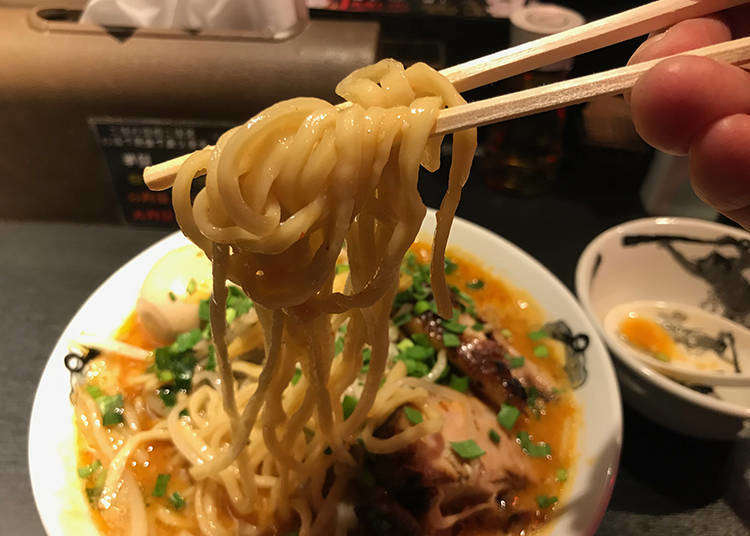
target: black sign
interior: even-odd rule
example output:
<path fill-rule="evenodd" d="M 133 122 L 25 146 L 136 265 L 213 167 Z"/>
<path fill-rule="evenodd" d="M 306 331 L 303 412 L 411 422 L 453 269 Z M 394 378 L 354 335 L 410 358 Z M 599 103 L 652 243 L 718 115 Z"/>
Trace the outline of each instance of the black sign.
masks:
<path fill-rule="evenodd" d="M 130 224 L 169 227 L 175 226 L 175 219 L 171 204 L 171 191 L 152 192 L 144 184 L 142 170 L 146 167 L 214 144 L 222 133 L 234 125 L 230 123 L 149 119 L 91 118 L 89 122 L 103 157 L 112 182 L 125 220 Z"/>

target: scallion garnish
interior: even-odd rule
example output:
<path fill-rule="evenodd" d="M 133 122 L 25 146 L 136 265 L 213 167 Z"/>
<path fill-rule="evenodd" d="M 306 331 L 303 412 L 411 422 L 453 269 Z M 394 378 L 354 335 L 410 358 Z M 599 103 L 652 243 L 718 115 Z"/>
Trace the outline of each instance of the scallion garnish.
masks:
<path fill-rule="evenodd" d="M 460 340 L 458 336 L 452 333 L 443 333 L 443 342 L 444 346 L 449 348 L 452 347 L 457 347 L 461 345 Z"/>
<path fill-rule="evenodd" d="M 534 457 L 543 458 L 551 455 L 551 447 L 545 442 L 535 443 L 532 441 L 528 432 L 522 431 L 518 433 L 517 438 L 521 447 L 529 456 Z"/>
<path fill-rule="evenodd" d="M 84 479 L 89 477 L 100 469 L 103 466 L 99 460 L 95 460 L 95 461 L 88 465 L 77 468 L 77 473 L 80 478 Z"/>
<path fill-rule="evenodd" d="M 423 416 L 421 412 L 416 409 L 409 406 L 404 406 L 404 412 L 408 420 L 414 425 L 419 424 L 423 422 Z"/>
<path fill-rule="evenodd" d="M 502 403 L 500 410 L 497 415 L 497 420 L 500 425 L 507 430 L 512 429 L 516 422 L 521 412 L 514 406 L 507 404 Z"/>
<path fill-rule="evenodd" d="M 488 433 L 488 435 L 490 439 L 493 443 L 497 444 L 500 442 L 501 438 L 497 431 L 494 429 L 490 429 Z"/>
<path fill-rule="evenodd" d="M 213 345 L 209 345 L 208 352 L 208 358 L 205 367 L 206 370 L 211 371 L 215 371 L 216 367 L 216 360 L 215 349 Z"/>
<path fill-rule="evenodd" d="M 519 368 L 523 366 L 525 362 L 525 358 L 522 356 L 510 356 L 508 362 L 509 364 L 509 368 Z"/>
<path fill-rule="evenodd" d="M 171 474 L 159 474 L 157 477 L 154 488 L 152 492 L 152 496 L 157 497 L 162 497 L 166 494 L 167 488 L 168 483 L 171 477 Z"/>
<path fill-rule="evenodd" d="M 550 507 L 558 502 L 558 498 L 554 496 L 540 495 L 535 498 L 540 508 L 545 509 Z"/>
<path fill-rule="evenodd" d="M 485 451 L 472 439 L 468 439 L 468 440 L 450 443 L 452 449 L 457 455 L 466 460 L 477 458 L 485 454 Z"/>
<path fill-rule="evenodd" d="M 532 331 L 528 333 L 528 337 L 533 341 L 537 341 L 548 337 L 548 334 L 542 329 L 538 330 Z"/>
<path fill-rule="evenodd" d="M 409 322 L 413 318 L 412 314 L 407 312 L 399 315 L 393 318 L 393 324 L 398 327 L 399 327 Z"/>
<path fill-rule="evenodd" d="M 123 415 L 124 411 L 123 406 L 123 397 L 121 393 L 113 396 L 100 396 L 97 400 L 102 416 L 102 424 L 105 426 L 110 426 L 123 422 Z"/>
<path fill-rule="evenodd" d="M 484 282 L 480 279 L 475 279 L 466 284 L 467 288 L 474 290 L 478 290 L 483 288 L 484 286 Z"/>
<path fill-rule="evenodd" d="M 466 393 L 468 391 L 469 383 L 469 378 L 464 376 L 459 376 L 452 374 L 449 381 L 449 387 L 453 389 L 462 393 Z"/>
<path fill-rule="evenodd" d="M 567 470 L 563 468 L 560 468 L 556 470 L 555 476 L 555 480 L 558 482 L 564 482 L 567 480 L 568 476 Z"/>
<path fill-rule="evenodd" d="M 197 282 L 194 278 L 190 278 L 190 279 L 187 285 L 186 290 L 189 295 L 191 295 L 195 293 L 197 288 Z"/>
<path fill-rule="evenodd" d="M 485 326 L 483 323 L 477 322 L 472 327 L 473 330 L 479 332 L 484 332 L 485 328 Z"/>
<path fill-rule="evenodd" d="M 445 330 L 458 334 L 464 333 L 466 326 L 461 324 L 453 320 L 449 321 L 445 321 L 441 324 Z"/>
<path fill-rule="evenodd" d="M 340 354 L 343 350 L 345 345 L 345 341 L 343 337 L 337 337 L 335 340 L 334 344 L 334 348 L 335 354 L 336 355 Z"/>
<path fill-rule="evenodd" d="M 540 345 L 535 347 L 533 351 L 534 355 L 541 358 L 545 358 L 549 356 L 549 351 L 547 347 L 548 346 Z"/>
<path fill-rule="evenodd" d="M 400 341 L 396 345 L 399 351 L 404 351 L 408 348 L 414 346 L 414 342 L 407 338 L 405 338 Z"/>
<path fill-rule="evenodd" d="M 169 299 L 173 302 L 174 302 L 178 299 L 173 291 L 169 291 L 168 294 Z"/>
<path fill-rule="evenodd" d="M 512 338 L 513 335 L 510 329 L 506 328 L 504 328 L 500 330 L 500 334 L 505 338 L 508 339 Z"/>
<path fill-rule="evenodd" d="M 424 300 L 420 300 L 415 303 L 414 312 L 416 315 L 420 315 L 432 309 L 432 307 L 430 303 Z"/>
<path fill-rule="evenodd" d="M 446 274 L 449 275 L 455 272 L 458 268 L 458 264 L 454 262 L 449 258 L 445 256 L 444 263 L 444 269 Z"/>
<path fill-rule="evenodd" d="M 345 264 L 337 264 L 335 268 L 335 271 L 336 275 L 350 271 L 349 270 L 349 266 Z"/>
<path fill-rule="evenodd" d="M 416 333 L 411 336 L 412 341 L 416 344 L 420 346 L 427 347 L 431 347 L 430 341 L 428 335 L 421 333 Z"/>
<path fill-rule="evenodd" d="M 348 418 L 353 412 L 358 402 L 358 399 L 349 395 L 345 395 L 342 401 L 342 407 L 344 420 L 348 419 Z"/>
<path fill-rule="evenodd" d="M 302 375 L 302 370 L 298 367 L 297 367 L 291 379 L 291 383 L 292 385 L 296 385 L 299 381 Z"/>
<path fill-rule="evenodd" d="M 178 492 L 174 492 L 169 498 L 170 503 L 175 510 L 181 510 L 185 505 L 185 500 Z"/>

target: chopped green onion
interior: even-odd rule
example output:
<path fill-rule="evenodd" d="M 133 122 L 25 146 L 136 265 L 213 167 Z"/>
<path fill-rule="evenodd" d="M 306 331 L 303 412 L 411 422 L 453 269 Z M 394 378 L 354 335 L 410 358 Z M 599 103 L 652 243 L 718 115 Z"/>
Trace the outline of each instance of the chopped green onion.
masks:
<path fill-rule="evenodd" d="M 343 350 L 345 345 L 345 342 L 343 337 L 337 337 L 335 340 L 334 347 L 335 355 L 336 355 L 340 354 Z"/>
<path fill-rule="evenodd" d="M 535 443 L 531 441 L 530 436 L 528 432 L 522 431 L 518 433 L 517 438 L 519 441 L 522 449 L 531 457 L 543 458 L 551 455 L 551 449 L 549 445 L 543 442 L 539 443 Z"/>
<path fill-rule="evenodd" d="M 227 308 L 225 313 L 226 323 L 229 324 L 234 321 L 237 316 L 237 311 L 233 308 Z"/>
<path fill-rule="evenodd" d="M 421 333 L 416 333 L 412 335 L 411 334 L 411 338 L 414 343 L 420 346 L 427 347 L 431 347 L 430 340 L 427 334 Z"/>
<path fill-rule="evenodd" d="M 180 417 L 189 417 L 189 413 L 188 409 L 184 408 L 186 409 L 181 410 L 178 415 Z"/>
<path fill-rule="evenodd" d="M 368 364 L 370 363 L 372 350 L 368 347 L 366 347 L 362 349 L 362 351 L 363 363 Z"/>
<path fill-rule="evenodd" d="M 405 359 L 412 359 L 420 361 L 423 361 L 431 357 L 435 354 L 434 348 L 430 347 L 420 346 L 414 345 L 408 347 L 398 354 Z"/>
<path fill-rule="evenodd" d="M 164 386 L 158 389 L 158 395 L 166 407 L 173 407 L 176 403 L 177 399 L 177 395 L 176 391 L 173 387 L 169 386 Z"/>
<path fill-rule="evenodd" d="M 454 262 L 449 258 L 445 256 L 444 263 L 444 270 L 446 275 L 449 275 L 455 272 L 458 268 L 458 264 Z"/>
<path fill-rule="evenodd" d="M 527 390 L 527 405 L 532 408 L 536 408 L 536 402 L 539 396 L 539 392 L 535 386 L 531 385 Z"/>
<path fill-rule="evenodd" d="M 468 439 L 468 440 L 450 443 L 452 448 L 456 454 L 462 458 L 468 460 L 479 457 L 485 454 L 485 451 L 481 449 L 473 439 Z"/>
<path fill-rule="evenodd" d="M 444 329 L 451 332 L 455 333 L 460 334 L 464 332 L 466 328 L 466 326 L 452 320 L 446 321 L 442 324 Z"/>
<path fill-rule="evenodd" d="M 210 307 L 209 300 L 201 300 L 199 303 L 198 314 L 199 312 L 199 319 L 206 322 L 210 321 Z"/>
<path fill-rule="evenodd" d="M 102 396 L 103 394 L 100 388 L 94 385 L 86 385 L 86 390 L 91 397 L 95 399 L 96 399 Z"/>
<path fill-rule="evenodd" d="M 173 291 L 169 291 L 168 294 L 169 299 L 173 302 L 174 302 L 178 299 Z"/>
<path fill-rule="evenodd" d="M 558 498 L 554 496 L 540 495 L 535 498 L 540 508 L 544 509 L 548 508 L 558 502 Z"/>
<path fill-rule="evenodd" d="M 528 337 L 533 341 L 537 341 L 548 337 L 548 334 L 542 329 L 539 330 L 528 332 Z"/>
<path fill-rule="evenodd" d="M 296 385 L 299 381 L 302 375 L 302 370 L 298 367 L 297 367 L 291 379 L 291 383 L 292 385 Z"/>
<path fill-rule="evenodd" d="M 97 400 L 102 416 L 102 424 L 105 426 L 109 426 L 123 422 L 123 397 L 121 393 L 113 396 L 100 396 Z"/>
<path fill-rule="evenodd" d="M 479 332 L 484 332 L 485 328 L 485 326 L 483 323 L 477 322 L 472 327 L 473 330 Z"/>
<path fill-rule="evenodd" d="M 157 497 L 162 497 L 166 494 L 167 488 L 168 483 L 171 477 L 171 474 L 158 474 L 154 488 L 152 492 L 152 496 Z"/>
<path fill-rule="evenodd" d="M 77 468 L 77 473 L 80 478 L 84 479 L 89 477 L 102 467 L 101 461 L 97 460 L 92 463 L 88 465 Z"/>
<path fill-rule="evenodd" d="M 194 278 L 190 278 L 186 288 L 187 293 L 190 295 L 194 294 L 197 288 L 197 282 Z"/>
<path fill-rule="evenodd" d="M 469 385 L 469 378 L 465 376 L 458 376 L 454 374 L 451 374 L 449 382 L 449 387 L 453 389 L 462 393 L 466 393 L 468 389 Z"/>
<path fill-rule="evenodd" d="M 443 333 L 443 342 L 444 346 L 449 347 L 457 347 L 461 345 L 460 340 L 458 336 L 452 333 Z"/>
<path fill-rule="evenodd" d="M 512 429 L 516 422 L 521 412 L 514 406 L 507 404 L 502 403 L 500 410 L 497 415 L 497 420 L 500 425 L 507 430 Z"/>
<path fill-rule="evenodd" d="M 533 352 L 535 356 L 542 358 L 545 358 L 549 356 L 549 351 L 547 347 L 543 345 L 540 345 L 535 347 Z"/>
<path fill-rule="evenodd" d="M 507 339 L 513 338 L 512 337 L 513 335 L 510 329 L 506 328 L 504 328 L 500 330 L 501 335 Z"/>
<path fill-rule="evenodd" d="M 518 368 L 523 367 L 525 362 L 525 358 L 522 356 L 511 356 L 509 359 L 509 368 L 513 369 L 514 368 Z"/>
<path fill-rule="evenodd" d="M 407 323 L 413 318 L 412 314 L 407 312 L 394 317 L 392 321 L 395 326 L 399 327 Z"/>
<path fill-rule="evenodd" d="M 201 330 L 196 328 L 188 332 L 182 333 L 178 335 L 174 343 L 168 348 L 171 353 L 176 354 L 183 353 L 193 348 L 202 338 Z M 157 364 L 161 369 L 166 368 Z"/>
<path fill-rule="evenodd" d="M 325 455 L 330 455 L 332 454 L 332 450 L 330 446 L 326 447 L 323 451 Z"/>
<path fill-rule="evenodd" d="M 556 470 L 555 476 L 555 480 L 558 482 L 563 482 L 567 481 L 568 475 L 567 470 L 563 468 L 561 468 Z"/>
<path fill-rule="evenodd" d="M 414 425 L 419 424 L 423 421 L 423 417 L 421 412 L 416 409 L 409 406 L 404 406 L 404 412 L 408 420 Z"/>
<path fill-rule="evenodd" d="M 169 498 L 170 503 L 175 510 L 181 510 L 185 505 L 185 500 L 178 492 L 174 492 Z"/>
<path fill-rule="evenodd" d="M 157 378 L 162 382 L 170 382 L 174 380 L 174 374 L 169 370 L 159 370 L 157 373 Z"/>
<path fill-rule="evenodd" d="M 482 289 L 484 287 L 484 283 L 482 280 L 478 279 L 474 279 L 473 281 L 467 283 L 466 285 L 469 289 L 476 290 Z"/>
<path fill-rule="evenodd" d="M 208 358 L 205 367 L 206 370 L 211 371 L 215 371 L 216 367 L 216 358 L 215 349 L 213 345 L 209 345 L 208 350 Z"/>
<path fill-rule="evenodd" d="M 414 345 L 413 341 L 407 338 L 405 338 L 399 342 L 396 346 L 401 351 L 405 351 L 407 348 L 415 346 Z"/>
<path fill-rule="evenodd" d="M 488 433 L 488 435 L 490 439 L 493 443 L 497 444 L 500 442 L 501 438 L 497 431 L 494 429 L 490 429 Z"/>
<path fill-rule="evenodd" d="M 420 315 L 430 310 L 431 310 L 431 305 L 429 302 L 422 300 L 418 301 L 417 301 L 414 307 L 414 313 L 418 315 Z"/>
<path fill-rule="evenodd" d="M 425 376 L 430 372 L 430 368 L 424 363 L 420 361 L 413 359 L 405 358 L 401 360 L 405 363 L 407 370 L 407 375 L 413 377 L 421 377 Z"/>
<path fill-rule="evenodd" d="M 349 270 L 349 266 L 345 264 L 340 264 L 336 265 L 335 270 L 336 275 L 350 271 Z"/>
<path fill-rule="evenodd" d="M 353 412 L 358 402 L 358 399 L 349 395 L 345 395 L 342 401 L 342 407 L 344 420 L 348 419 Z"/>

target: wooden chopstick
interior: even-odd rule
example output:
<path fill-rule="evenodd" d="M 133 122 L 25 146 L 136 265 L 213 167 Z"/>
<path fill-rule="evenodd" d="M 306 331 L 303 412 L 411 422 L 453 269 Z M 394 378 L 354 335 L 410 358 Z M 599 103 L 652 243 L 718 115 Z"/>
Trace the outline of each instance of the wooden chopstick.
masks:
<path fill-rule="evenodd" d="M 707 14 L 743 4 L 749 0 L 658 0 L 648 4 L 553 35 L 442 70 L 441 74 L 445 75 L 460 92 L 496 81 L 647 33 L 676 23 L 682 20 Z M 439 117 L 436 132 L 451 132 L 459 129 L 458 124 L 470 125 L 473 117 L 484 120 L 479 124 L 508 119 L 563 106 L 554 100 L 545 101 L 551 94 L 536 95 L 525 92 L 521 97 L 526 104 L 515 109 L 518 115 L 504 117 L 500 109 L 507 101 L 490 99 L 455 108 L 445 112 Z M 144 169 L 144 181 L 151 190 L 163 190 L 172 186 L 178 169 L 190 155 L 183 155 Z M 595 93 L 577 100 L 563 100 L 573 98 L 576 90 L 568 88 L 557 97 L 570 104 L 598 95 L 610 94 L 605 92 Z M 588 91 L 605 90 L 593 80 L 578 79 L 590 84 Z M 511 99 L 510 94 L 495 99 Z M 485 119 L 499 113 L 498 119 Z M 543 106 L 548 103 L 549 107 L 533 108 L 529 106 Z M 488 111 L 494 106 L 495 112 Z"/>
<path fill-rule="evenodd" d="M 473 102 L 442 110 L 438 116 L 435 128 L 435 134 L 443 134 L 517 118 L 584 102 L 599 96 L 619 94 L 631 88 L 643 74 L 665 58 L 654 60 L 526 90 Z M 707 57 L 731 64 L 750 67 L 750 36 L 690 51 L 678 55 L 694 55 Z"/>
<path fill-rule="evenodd" d="M 578 27 L 529 42 L 454 66 L 441 71 L 453 84 L 458 91 L 462 92 L 548 65 L 671 26 L 681 21 L 710 14 L 743 4 L 749 0 L 658 0 Z"/>

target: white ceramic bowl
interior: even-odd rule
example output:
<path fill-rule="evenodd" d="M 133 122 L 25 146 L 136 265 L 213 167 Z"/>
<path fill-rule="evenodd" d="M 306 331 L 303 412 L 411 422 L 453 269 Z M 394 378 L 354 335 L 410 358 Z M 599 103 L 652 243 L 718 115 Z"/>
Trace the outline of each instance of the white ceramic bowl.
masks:
<path fill-rule="evenodd" d="M 582 424 L 578 440 L 579 463 L 573 472 L 570 493 L 558 510 L 560 514 L 551 535 L 593 535 L 607 506 L 615 480 L 622 438 L 621 401 L 614 371 L 606 350 L 591 324 L 571 294 L 553 275 L 527 254 L 508 242 L 476 225 L 456 219 L 451 236 L 451 244 L 482 258 L 487 267 L 511 283 L 529 292 L 547 313 L 548 319 L 564 319 L 575 333 L 587 333 L 591 340 L 586 352 L 588 381 L 575 392 L 581 408 Z M 84 536 L 95 535 L 76 475 L 73 411 L 69 401 L 70 375 L 62 363 L 71 337 L 83 330 L 99 334 L 111 334 L 133 308 L 139 287 L 150 267 L 168 251 L 185 244 L 186 240 L 176 233 L 153 245 L 117 271 L 87 300 L 68 325 L 50 356 L 37 391 L 32 412 L 29 439 L 29 461 L 32 486 L 38 510 L 46 530 L 50 536 L 69 534 Z M 435 225 L 434 211 L 430 211 L 422 227 L 425 239 L 430 237 Z"/>
<path fill-rule="evenodd" d="M 710 241 L 725 237 L 740 241 L 750 239 L 750 234 L 742 230 L 715 223 L 686 218 L 648 218 L 633 221 L 611 228 L 594 239 L 585 249 L 579 260 L 576 271 L 576 291 L 584 309 L 617 358 L 615 363 L 625 401 L 645 416 L 673 430 L 700 437 L 730 439 L 743 432 L 750 418 L 750 405 L 743 403 L 747 394 L 736 391 L 747 387 L 716 387 L 712 395 L 703 394 L 672 380 L 653 370 L 630 353 L 616 351 L 622 345 L 603 329 L 603 322 L 608 312 L 619 304 L 640 300 L 656 300 L 698 307 L 727 316 L 747 326 L 750 321 L 750 301 L 740 300 L 742 283 L 738 278 L 729 283 L 729 294 L 721 288 L 716 292 L 714 267 L 720 266 L 722 270 L 732 267 L 732 258 L 739 259 L 738 248 L 730 245 L 715 245 L 671 239 L 671 249 L 665 246 L 665 242 L 647 237 L 678 236 Z M 743 278 L 748 285 L 748 273 L 741 270 L 725 277 Z M 744 316 L 738 313 L 744 306 L 748 309 Z"/>

